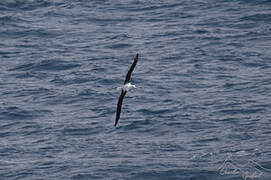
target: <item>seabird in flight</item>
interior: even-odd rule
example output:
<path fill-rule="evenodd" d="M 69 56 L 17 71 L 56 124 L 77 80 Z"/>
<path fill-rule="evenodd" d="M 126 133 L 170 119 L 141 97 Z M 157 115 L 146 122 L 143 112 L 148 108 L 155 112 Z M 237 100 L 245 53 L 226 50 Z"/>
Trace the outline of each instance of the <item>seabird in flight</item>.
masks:
<path fill-rule="evenodd" d="M 136 88 L 136 86 L 131 84 L 130 82 L 132 73 L 138 61 L 138 54 L 137 54 L 132 65 L 131 66 L 126 76 L 126 78 L 124 82 L 124 84 L 121 88 L 121 94 L 118 100 L 116 116 L 115 122 L 115 126 L 116 126 L 119 120 L 121 111 L 122 104 L 125 94 L 126 96 L 127 91 L 131 90 Z"/>

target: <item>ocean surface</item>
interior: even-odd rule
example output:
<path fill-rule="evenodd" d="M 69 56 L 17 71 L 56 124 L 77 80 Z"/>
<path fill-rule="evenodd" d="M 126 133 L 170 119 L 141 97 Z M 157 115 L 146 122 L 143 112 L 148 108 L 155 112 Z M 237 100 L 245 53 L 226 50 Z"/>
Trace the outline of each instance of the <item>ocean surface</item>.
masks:
<path fill-rule="evenodd" d="M 173 0 L 169 1 L 151 0 L 0 0 L 0 180 L 89 180 L 93 179 L 126 180 L 238 180 L 246 179 L 271 180 L 271 0 Z M 127 72 L 135 56 L 139 52 L 139 60 L 132 77 L 132 83 L 137 85 L 137 89 L 127 93 L 118 126 L 114 127 L 118 97 L 121 92 L 116 88 L 123 84 Z"/>

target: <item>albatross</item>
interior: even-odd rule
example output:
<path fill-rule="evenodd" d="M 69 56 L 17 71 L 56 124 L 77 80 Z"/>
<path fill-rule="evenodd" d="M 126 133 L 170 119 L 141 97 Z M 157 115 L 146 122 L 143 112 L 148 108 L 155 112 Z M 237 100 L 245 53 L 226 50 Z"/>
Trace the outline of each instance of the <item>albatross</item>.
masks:
<path fill-rule="evenodd" d="M 119 120 L 121 111 L 122 104 L 125 94 L 126 96 L 127 91 L 131 90 L 136 88 L 136 86 L 131 84 L 130 82 L 132 73 L 138 61 L 138 55 L 137 53 L 133 63 L 130 68 L 128 72 L 127 73 L 126 78 L 124 82 L 124 84 L 121 88 L 120 86 L 121 92 L 121 93 L 118 100 L 116 116 L 115 122 L 114 126 L 116 126 Z"/>

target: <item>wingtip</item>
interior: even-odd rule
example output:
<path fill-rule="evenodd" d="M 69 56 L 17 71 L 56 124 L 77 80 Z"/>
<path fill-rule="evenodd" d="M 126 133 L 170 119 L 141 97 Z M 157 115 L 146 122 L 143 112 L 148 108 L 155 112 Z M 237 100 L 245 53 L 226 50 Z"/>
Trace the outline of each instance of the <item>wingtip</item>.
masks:
<path fill-rule="evenodd" d="M 137 52 L 135 59 L 133 60 L 138 61 L 139 55 Z"/>

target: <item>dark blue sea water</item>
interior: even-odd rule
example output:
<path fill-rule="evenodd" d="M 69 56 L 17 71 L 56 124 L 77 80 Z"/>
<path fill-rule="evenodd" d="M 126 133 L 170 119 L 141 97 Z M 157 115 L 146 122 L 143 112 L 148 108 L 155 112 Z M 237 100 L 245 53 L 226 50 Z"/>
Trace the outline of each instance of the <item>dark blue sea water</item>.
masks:
<path fill-rule="evenodd" d="M 250 179 L 271 180 L 271 0 L 173 0 L 169 1 L 149 0 L 1 0 L 0 5 L 0 180 L 87 180 L 91 179 L 130 180 L 176 180 L 235 180 Z M 139 53 L 139 61 L 132 76 L 132 83 L 138 85 L 137 89 L 127 93 L 118 126 L 114 127 L 115 114 L 119 92 L 116 88 L 122 85 L 136 53 Z"/>

